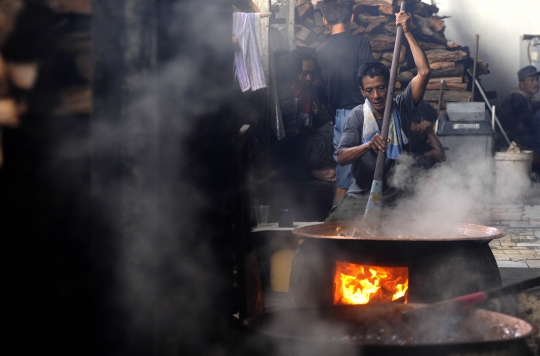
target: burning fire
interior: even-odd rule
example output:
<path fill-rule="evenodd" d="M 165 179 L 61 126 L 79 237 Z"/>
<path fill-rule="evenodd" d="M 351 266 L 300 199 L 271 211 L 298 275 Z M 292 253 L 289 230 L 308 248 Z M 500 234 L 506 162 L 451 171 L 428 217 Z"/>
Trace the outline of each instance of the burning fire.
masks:
<path fill-rule="evenodd" d="M 408 289 L 408 267 L 387 267 L 359 265 L 338 261 L 336 261 L 336 265 L 334 282 L 335 286 L 334 297 L 334 304 L 366 304 L 370 302 L 388 302 L 404 297 L 406 302 L 406 293 Z"/>

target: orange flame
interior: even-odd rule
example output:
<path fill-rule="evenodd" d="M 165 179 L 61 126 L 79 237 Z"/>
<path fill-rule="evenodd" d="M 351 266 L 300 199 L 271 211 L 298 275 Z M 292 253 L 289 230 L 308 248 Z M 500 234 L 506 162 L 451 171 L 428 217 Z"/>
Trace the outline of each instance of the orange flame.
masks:
<path fill-rule="evenodd" d="M 387 267 L 359 265 L 338 261 L 336 261 L 334 300 L 334 304 L 366 304 L 370 302 L 389 302 L 404 297 L 406 303 L 406 293 L 408 289 L 408 267 Z"/>

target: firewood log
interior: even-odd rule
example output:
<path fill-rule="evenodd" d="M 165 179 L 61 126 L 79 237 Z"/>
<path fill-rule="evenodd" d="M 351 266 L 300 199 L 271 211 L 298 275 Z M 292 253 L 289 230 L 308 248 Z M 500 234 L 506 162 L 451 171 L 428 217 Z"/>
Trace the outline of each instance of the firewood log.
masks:
<path fill-rule="evenodd" d="M 91 53 L 87 52 L 89 53 L 83 53 L 76 55 L 74 59 L 75 63 L 75 64 L 80 75 L 84 78 L 89 81 L 91 80 L 92 64 L 92 62 Z"/>
<path fill-rule="evenodd" d="M 378 9 L 380 14 L 383 15 L 391 16 L 398 12 L 398 9 L 391 5 L 387 4 L 380 5 Z"/>
<path fill-rule="evenodd" d="M 415 33 L 419 35 L 418 37 L 427 39 L 436 43 L 446 45 L 447 41 L 444 35 L 438 33 L 434 31 L 430 28 L 431 22 L 426 18 L 416 15 L 414 16 L 417 22 L 417 26 L 415 29 Z"/>
<path fill-rule="evenodd" d="M 364 32 L 366 33 L 377 32 L 378 29 L 383 27 L 384 23 L 380 22 L 382 23 L 369 23 L 369 24 L 366 28 Z"/>
<path fill-rule="evenodd" d="M 85 86 L 81 87 L 77 87 L 69 88 L 63 91 L 61 95 L 61 103 L 58 108 L 54 111 L 54 115 L 62 115 L 78 113 L 81 114 L 89 114 L 91 110 L 91 90 L 89 86 Z"/>
<path fill-rule="evenodd" d="M 455 68 L 455 62 L 436 62 L 432 63 L 429 63 L 431 69 L 434 70 L 444 70 L 451 69 Z"/>
<path fill-rule="evenodd" d="M 431 74 L 430 77 L 433 78 L 457 77 L 460 77 L 464 75 L 464 67 L 462 63 L 456 63 L 456 68 L 451 69 L 439 70 L 431 70 Z M 417 73 L 417 68 L 411 68 L 410 70 L 415 76 Z"/>
<path fill-rule="evenodd" d="M 24 63 L 7 62 L 7 68 L 8 76 L 12 84 L 17 88 L 25 90 L 29 90 L 33 87 L 38 75 L 38 62 Z"/>
<path fill-rule="evenodd" d="M 295 39 L 299 39 L 301 41 L 306 44 L 310 44 L 311 43 L 317 39 L 317 35 L 312 31 L 306 27 L 302 25 L 295 25 Z"/>
<path fill-rule="evenodd" d="M 0 48 L 4 43 L 13 30 L 15 25 L 15 22 L 20 11 L 24 8 L 25 4 L 24 0 L 4 0 L 0 2 Z"/>
<path fill-rule="evenodd" d="M 322 15 L 321 11 L 314 11 L 313 15 L 314 21 L 315 26 L 318 27 L 324 27 L 323 19 L 323 15 Z"/>
<path fill-rule="evenodd" d="M 364 12 L 364 7 L 360 4 L 356 4 L 356 2 L 353 6 L 353 13 L 355 16 L 355 20 L 357 19 L 357 15 L 363 12 Z"/>
<path fill-rule="evenodd" d="M 394 21 L 388 21 L 384 26 L 384 32 L 385 34 L 395 36 L 397 33 L 397 28 Z"/>
<path fill-rule="evenodd" d="M 312 16 L 314 10 L 312 4 L 309 2 L 297 2 L 295 6 L 297 12 L 301 22 L 303 23 L 304 21 Z"/>
<path fill-rule="evenodd" d="M 446 26 L 445 25 L 443 18 L 435 17 L 429 17 L 428 19 L 429 21 L 429 25 L 432 30 L 438 32 L 440 32 L 444 30 Z"/>
<path fill-rule="evenodd" d="M 431 78 L 455 77 L 462 76 L 464 73 L 464 69 L 462 64 L 461 64 L 452 69 L 438 70 L 432 70 L 431 73 Z"/>
<path fill-rule="evenodd" d="M 402 82 L 408 82 L 412 80 L 414 76 L 410 71 L 404 71 L 399 73 L 398 73 L 396 77 L 396 80 Z"/>
<path fill-rule="evenodd" d="M 381 58 L 382 54 L 383 53 L 377 52 L 372 52 L 372 53 L 374 60 L 378 61 Z"/>
<path fill-rule="evenodd" d="M 0 96 L 7 96 L 9 93 L 9 86 L 7 72 L 7 66 L 2 56 L 0 54 Z"/>
<path fill-rule="evenodd" d="M 424 51 L 438 49 L 443 50 L 447 49 L 448 43 L 446 45 L 444 44 L 436 43 L 432 42 L 418 41 L 419 44 Z"/>
<path fill-rule="evenodd" d="M 56 12 L 61 13 L 73 13 L 84 14 L 91 15 L 91 0 L 45 0 Z"/>
<path fill-rule="evenodd" d="M 447 90 L 443 90 L 442 96 L 442 100 L 448 102 L 469 102 L 471 99 L 471 92 L 465 91 Z M 426 90 L 424 96 L 424 100 L 429 101 L 438 101 L 440 92 L 439 90 Z"/>
<path fill-rule="evenodd" d="M 358 19 L 362 22 L 368 24 L 376 23 L 377 24 L 381 23 L 385 23 L 389 20 L 387 16 L 383 16 L 381 15 L 377 16 L 373 16 L 367 15 L 361 13 L 357 15 Z"/>
<path fill-rule="evenodd" d="M 389 5 L 393 5 L 393 0 L 354 0 L 355 4 L 359 4 L 369 6 L 374 6 Z"/>
<path fill-rule="evenodd" d="M 400 51 L 399 58 L 399 62 L 403 62 L 405 59 L 406 48 L 402 44 Z M 385 52 L 383 53 L 382 54 L 382 58 L 387 60 L 391 62 L 393 59 L 393 52 Z"/>
<path fill-rule="evenodd" d="M 384 34 L 375 34 L 377 35 L 369 34 L 364 35 L 369 39 L 372 51 L 382 52 L 386 51 L 390 51 L 394 49 L 395 36 L 392 36 Z"/>
<path fill-rule="evenodd" d="M 4 166 L 3 165 L 4 159 L 3 153 L 2 136 L 2 129 L 0 126 L 0 167 Z"/>
<path fill-rule="evenodd" d="M 462 51 L 458 51 L 436 50 L 429 50 L 425 52 L 427 57 L 430 63 L 435 62 L 448 62 L 453 61 L 453 62 L 462 60 L 468 56 L 466 52 Z"/>
<path fill-rule="evenodd" d="M 364 26 L 358 25 L 358 27 L 351 33 L 355 35 L 360 34 L 364 34 L 366 29 Z"/>
<path fill-rule="evenodd" d="M 447 82 L 445 81 L 443 85 L 443 89 L 448 90 L 466 91 L 468 83 L 463 83 Z M 439 82 L 432 82 L 428 83 L 427 88 L 428 89 L 435 90 L 440 89 L 441 86 L 440 79 Z"/>
<path fill-rule="evenodd" d="M 5 126 L 10 126 L 15 127 L 19 125 L 19 112 L 18 107 L 16 101 L 12 98 L 0 98 L 0 125 Z"/>
<path fill-rule="evenodd" d="M 412 12 L 419 15 L 423 17 L 429 17 L 438 12 L 439 10 L 437 6 L 424 3 L 425 2 L 416 2 L 412 7 Z"/>
<path fill-rule="evenodd" d="M 463 78 L 461 77 L 447 77 L 443 78 L 431 78 L 429 81 L 429 83 L 440 83 L 441 79 L 443 79 L 445 83 L 461 83 L 463 82 Z"/>
<path fill-rule="evenodd" d="M 477 76 L 482 75 L 489 74 L 490 72 L 488 67 L 488 63 L 479 58 L 478 57 L 477 63 L 476 74 Z"/>

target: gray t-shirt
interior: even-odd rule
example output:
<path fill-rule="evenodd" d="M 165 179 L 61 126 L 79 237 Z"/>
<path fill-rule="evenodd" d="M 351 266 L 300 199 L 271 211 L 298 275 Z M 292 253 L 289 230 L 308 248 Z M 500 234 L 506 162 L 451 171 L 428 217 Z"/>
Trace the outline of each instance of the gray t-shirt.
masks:
<path fill-rule="evenodd" d="M 364 195 L 370 191 L 376 166 L 377 154 L 370 150 L 352 163 L 352 173 L 354 180 L 348 190 L 347 195 L 351 195 L 357 197 Z M 362 144 L 363 125 L 364 121 L 363 110 L 363 104 L 355 107 L 350 113 L 345 122 L 342 135 L 337 150 L 338 152 L 344 148 L 354 147 Z M 409 136 L 411 122 L 416 112 L 417 107 L 414 105 L 410 83 L 404 92 L 393 99 L 393 104 L 397 111 L 400 117 L 403 131 Z M 386 183 L 391 169 L 396 160 L 385 158 L 383 182 L 383 192 L 389 188 Z M 382 126 L 382 119 L 377 120 L 380 129 Z M 408 145 L 405 145 L 404 150 L 408 150 Z"/>

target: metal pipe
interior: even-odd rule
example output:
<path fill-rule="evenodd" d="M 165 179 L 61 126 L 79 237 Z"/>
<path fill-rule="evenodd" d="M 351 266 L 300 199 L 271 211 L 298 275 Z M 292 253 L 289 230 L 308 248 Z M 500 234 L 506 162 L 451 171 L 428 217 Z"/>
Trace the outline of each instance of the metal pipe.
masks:
<path fill-rule="evenodd" d="M 495 109 L 492 112 L 492 120 L 495 120 L 504 137 L 508 144 L 509 146 L 511 143 L 506 134 L 495 113 Z M 490 108 L 490 104 L 480 84 L 477 79 L 475 79 L 475 83 L 485 102 Z"/>

